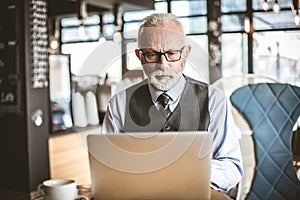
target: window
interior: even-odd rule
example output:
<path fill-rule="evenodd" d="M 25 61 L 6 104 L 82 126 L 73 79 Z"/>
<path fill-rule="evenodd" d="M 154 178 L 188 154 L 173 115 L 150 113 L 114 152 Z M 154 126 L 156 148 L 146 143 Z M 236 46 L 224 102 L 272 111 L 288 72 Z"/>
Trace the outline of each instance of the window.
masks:
<path fill-rule="evenodd" d="M 254 73 L 271 77 L 280 81 L 281 82 L 286 82 L 297 85 L 300 85 L 300 55 L 298 50 L 300 49 L 300 31 L 273 31 L 269 32 L 259 32 L 254 34 Z"/>
<path fill-rule="evenodd" d="M 262 6 L 264 0 L 252 0 L 252 7 L 248 7 L 247 0 L 220 0 L 221 6 L 222 37 L 220 37 L 222 48 L 222 76 L 227 77 L 239 74 L 248 73 L 250 68 L 254 73 L 267 75 L 279 80 L 294 83 L 299 85 L 300 70 L 299 69 L 299 59 L 296 55 L 292 57 L 286 54 L 293 55 L 299 50 L 300 33 L 300 26 L 295 24 L 294 19 L 295 11 L 291 11 L 292 0 L 278 0 L 281 10 L 277 13 L 273 12 L 272 7 L 275 1 L 268 1 L 270 7 L 268 11 L 263 11 Z M 126 54 L 126 58 L 125 63 L 115 62 L 115 72 L 110 72 L 117 74 L 113 77 L 118 77 L 122 68 L 121 64 L 129 69 L 140 68 L 140 63 L 135 54 L 137 32 L 141 20 L 152 13 L 159 12 L 170 12 L 176 14 L 184 24 L 185 31 L 189 38 L 193 38 L 195 44 L 207 51 L 208 47 L 207 40 L 207 16 L 212 14 L 207 12 L 207 0 L 155 0 L 154 10 L 149 10 L 124 13 L 124 35 Z M 62 42 L 66 44 L 80 42 L 97 42 L 101 35 L 99 16 L 91 16 L 84 24 L 85 36 L 81 37 L 78 31 L 78 27 L 80 23 L 76 18 L 70 18 L 62 20 Z M 109 40 L 113 40 L 113 35 L 116 31 L 114 24 L 114 17 L 112 13 L 103 15 L 104 30 L 102 35 Z M 245 32 L 245 28 L 244 21 L 246 16 L 252 17 L 254 31 L 252 35 Z M 209 73 L 208 61 L 209 55 L 207 55 L 201 60 L 205 60 L 203 68 L 205 68 L 204 72 Z M 122 55 L 118 59 L 122 60 Z M 207 73 L 203 76 L 207 78 Z"/>
<path fill-rule="evenodd" d="M 183 73 L 197 80 L 201 80 L 207 82 L 209 82 L 209 78 L 208 57 L 209 59 L 208 50 L 208 37 L 205 35 L 192 35 L 188 36 L 188 44 L 190 44 L 192 49 L 188 58 L 187 59 L 185 67 Z"/>
<path fill-rule="evenodd" d="M 247 43 L 247 35 L 244 31 L 244 20 L 247 14 L 247 1 L 245 0 L 238 1 L 232 0 L 221 0 L 221 10 L 222 14 L 221 18 L 222 26 L 221 46 L 222 54 L 222 77 L 228 77 L 241 74 L 248 73 L 247 66 L 248 68 Z"/>
<path fill-rule="evenodd" d="M 222 75 L 225 77 L 229 77 L 233 75 L 239 75 L 247 73 L 247 65 L 248 61 L 247 52 L 247 35 L 244 33 L 229 33 L 227 34 L 223 34 L 221 44 L 222 42 Z"/>
<path fill-rule="evenodd" d="M 234 32 L 238 31 L 240 32 L 244 31 L 244 20 L 246 15 L 244 14 L 232 14 L 230 15 L 224 15 L 221 17 L 222 25 L 222 31 L 225 32 Z"/>
<path fill-rule="evenodd" d="M 295 28 L 300 27 L 296 25 L 294 21 L 294 13 L 290 10 L 288 11 L 281 11 L 277 13 L 273 12 L 258 12 L 253 14 L 253 21 L 254 29 L 257 30 L 267 30 L 282 29 Z"/>
<path fill-rule="evenodd" d="M 207 5 L 205 4 L 207 4 L 206 0 L 192 0 L 188 1 L 184 0 L 180 1 L 176 0 L 178 1 L 171 1 L 171 9 L 172 13 L 178 16 L 182 16 L 201 15 L 206 15 L 207 13 L 207 8 L 206 10 Z"/>
<path fill-rule="evenodd" d="M 71 73 L 76 76 L 81 76 L 87 74 L 96 76 L 104 78 L 107 73 L 111 81 L 117 81 L 121 80 L 122 75 L 121 68 L 121 48 L 116 44 L 110 41 L 104 43 L 98 42 L 92 42 L 78 43 L 64 44 L 62 47 L 62 52 L 65 54 L 71 54 Z M 83 65 L 89 60 L 87 59 L 91 59 L 93 65 Z M 90 57 L 93 53 L 96 57 Z"/>
<path fill-rule="evenodd" d="M 140 61 L 136 56 L 135 54 L 135 50 L 137 47 L 137 42 L 132 42 L 127 45 L 126 53 L 127 51 L 127 69 L 130 70 L 138 69 L 142 69 L 142 67 Z"/>
<path fill-rule="evenodd" d="M 222 13 L 239 12 L 245 12 L 247 9 L 247 1 L 245 0 L 221 0 L 221 11 Z"/>
<path fill-rule="evenodd" d="M 103 34 L 101 35 L 100 24 L 100 17 L 97 15 L 93 15 L 86 18 L 83 23 L 83 26 L 80 26 L 82 22 L 76 17 L 66 18 L 61 19 L 61 52 L 65 54 L 70 54 L 71 60 L 71 73 L 76 76 L 81 74 L 83 68 L 83 64 L 90 54 L 97 48 L 102 44 L 99 40 L 101 36 L 105 37 L 108 40 L 112 40 L 116 29 L 114 25 L 114 15 L 111 13 L 107 13 L 103 15 Z M 111 68 L 107 72 L 112 80 L 121 80 L 121 66 L 120 61 L 111 63 Z M 96 75 L 103 78 L 107 74 L 103 73 L 96 73 Z M 99 54 L 99 61 L 100 63 L 102 58 Z M 121 52 L 120 48 L 118 52 Z"/>
<path fill-rule="evenodd" d="M 181 21 L 184 27 L 185 33 L 189 35 L 190 34 L 198 34 L 202 33 L 202 34 L 207 32 L 207 18 L 205 17 L 186 17 L 184 18 L 180 18 Z"/>
<path fill-rule="evenodd" d="M 100 37 L 100 21 L 99 16 L 95 15 L 87 17 L 83 23 L 75 17 L 69 18 L 65 18 L 61 20 L 61 42 L 64 43 L 78 42 L 87 41 L 95 41 L 99 39 Z"/>
<path fill-rule="evenodd" d="M 222 76 L 227 77 L 248 72 L 248 67 L 252 67 L 254 74 L 264 75 L 283 82 L 287 82 L 293 84 L 300 85 L 299 76 L 300 78 L 300 56 L 296 53 L 298 48 L 300 48 L 300 26 L 295 24 L 294 19 L 295 12 L 291 11 L 292 0 L 279 0 L 280 11 L 276 13 L 271 9 L 275 1 L 268 1 L 269 5 L 269 10 L 265 12 L 262 8 L 263 0 L 252 0 L 252 8 L 247 8 L 247 1 L 221 0 L 222 22 Z M 253 25 L 254 31 L 252 37 L 247 38 L 249 36 L 244 30 L 244 20 L 246 16 L 253 16 Z M 249 57 L 254 66 L 248 66 Z M 232 50 L 234 47 L 234 53 Z M 251 51 L 248 51 L 249 47 Z"/>

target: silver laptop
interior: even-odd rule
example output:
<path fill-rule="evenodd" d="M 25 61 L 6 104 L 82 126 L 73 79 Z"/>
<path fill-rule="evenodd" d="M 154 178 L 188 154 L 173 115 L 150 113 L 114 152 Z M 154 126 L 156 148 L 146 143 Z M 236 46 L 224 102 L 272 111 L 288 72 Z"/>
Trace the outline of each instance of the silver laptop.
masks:
<path fill-rule="evenodd" d="M 212 135 L 208 132 L 178 132 L 156 133 L 131 133 L 117 134 L 95 135 L 88 135 L 87 141 L 88 145 L 93 197 L 94 200 L 107 199 L 111 200 L 116 199 L 120 200 L 125 199 L 151 199 L 155 200 L 164 199 L 210 199 L 210 170 L 212 153 L 211 149 L 212 143 Z"/>

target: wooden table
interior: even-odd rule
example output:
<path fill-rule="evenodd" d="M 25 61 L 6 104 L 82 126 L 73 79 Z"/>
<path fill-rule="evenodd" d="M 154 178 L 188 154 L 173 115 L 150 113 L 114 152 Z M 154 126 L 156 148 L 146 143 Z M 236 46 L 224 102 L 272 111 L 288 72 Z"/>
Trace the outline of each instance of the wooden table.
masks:
<path fill-rule="evenodd" d="M 87 197 L 91 200 L 93 200 L 91 188 L 91 185 L 89 184 L 85 184 L 87 185 L 78 185 L 77 187 L 79 196 L 80 195 L 82 195 Z M 211 189 L 211 200 L 232 200 L 229 196 L 225 194 L 215 190 Z M 32 191 L 30 197 L 31 195 L 31 200 L 43 200 L 42 194 L 37 191 Z"/>

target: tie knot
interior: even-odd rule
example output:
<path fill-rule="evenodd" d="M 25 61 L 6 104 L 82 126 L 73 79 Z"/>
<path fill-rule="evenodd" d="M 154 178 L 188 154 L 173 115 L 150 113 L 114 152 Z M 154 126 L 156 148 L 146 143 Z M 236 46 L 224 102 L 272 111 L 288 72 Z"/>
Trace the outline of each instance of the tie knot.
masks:
<path fill-rule="evenodd" d="M 157 101 L 165 108 L 166 108 L 170 99 L 169 95 L 165 94 L 167 93 L 163 93 L 158 97 Z"/>

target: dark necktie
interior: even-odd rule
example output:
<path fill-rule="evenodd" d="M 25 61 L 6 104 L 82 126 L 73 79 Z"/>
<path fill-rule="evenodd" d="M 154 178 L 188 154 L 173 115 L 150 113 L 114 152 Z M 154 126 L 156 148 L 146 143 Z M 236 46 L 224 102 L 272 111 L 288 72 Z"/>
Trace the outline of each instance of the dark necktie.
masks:
<path fill-rule="evenodd" d="M 162 93 L 158 98 L 157 100 L 160 106 L 159 110 L 161 111 L 162 115 L 166 118 L 170 115 L 171 111 L 170 111 L 168 103 L 170 99 L 170 98 L 166 93 Z"/>

